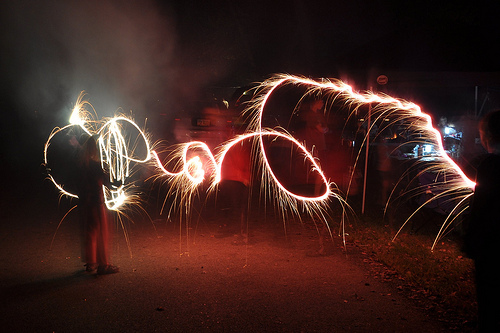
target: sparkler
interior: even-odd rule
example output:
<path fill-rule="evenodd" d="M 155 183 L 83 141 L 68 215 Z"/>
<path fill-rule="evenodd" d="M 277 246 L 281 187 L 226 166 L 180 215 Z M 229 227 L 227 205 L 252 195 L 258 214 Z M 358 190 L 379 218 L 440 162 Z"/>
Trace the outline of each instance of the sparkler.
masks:
<path fill-rule="evenodd" d="M 131 174 L 131 163 L 147 163 L 150 159 L 150 144 L 147 135 L 129 118 L 122 116 L 101 120 L 96 120 L 97 115 L 92 105 L 82 98 L 86 95 L 82 92 L 78 98 L 70 117 L 69 124 L 61 128 L 55 128 L 49 136 L 44 149 L 44 164 L 50 167 L 49 154 L 50 145 L 55 137 L 66 132 L 73 132 L 71 143 L 77 150 L 79 145 L 75 137 L 77 133 L 85 133 L 90 136 L 96 136 L 100 154 L 101 166 L 109 172 L 109 182 L 113 184 L 111 189 L 103 186 L 103 191 L 107 208 L 111 210 L 118 211 L 128 203 L 133 201 L 134 196 L 130 194 L 130 184 L 125 183 Z M 59 183 L 54 175 L 49 172 L 48 177 L 63 195 L 76 198 L 77 194 L 64 188 L 64 185 Z M 127 138 L 123 128 L 128 126 L 128 132 L 137 132 L 134 142 Z M 138 153 L 136 148 L 140 145 L 144 146 L 142 157 Z M 87 107 L 91 108 L 90 112 Z"/>
<path fill-rule="evenodd" d="M 102 186 L 104 201 L 108 209 L 116 212 L 118 220 L 121 226 L 131 255 L 132 255 L 128 234 L 122 219 L 125 207 L 138 206 L 140 199 L 133 191 L 134 185 L 129 181 L 133 168 L 131 164 L 142 164 L 147 162 L 151 159 L 150 150 L 150 144 L 147 136 L 137 125 L 133 120 L 124 116 L 117 116 L 112 118 L 97 120 L 97 113 L 91 104 L 84 100 L 85 93 L 83 91 L 79 96 L 70 116 L 69 124 L 61 128 L 54 128 L 45 144 L 44 151 L 44 164 L 47 168 L 48 176 L 62 195 L 74 198 L 78 198 L 74 190 L 65 188 L 65 184 L 61 183 L 52 172 L 54 162 L 49 158 L 50 146 L 57 137 L 64 137 L 71 133 L 71 139 L 64 143 L 63 146 L 73 146 L 72 151 L 66 151 L 65 165 L 71 169 L 76 169 L 76 161 L 69 163 L 68 161 L 76 159 L 77 152 L 81 147 L 76 138 L 77 134 L 84 133 L 88 136 L 97 137 L 97 144 L 102 168 L 108 171 L 110 187 Z M 65 218 L 76 206 L 74 206 L 60 221 L 58 227 L 62 224 Z M 74 177 L 78 177 L 73 170 L 68 172 Z"/>
<path fill-rule="evenodd" d="M 335 104 L 350 110 L 348 117 L 353 118 L 363 107 L 370 106 L 372 121 L 367 129 L 367 134 L 373 131 L 376 123 L 385 123 L 386 128 L 399 122 L 403 123 L 407 131 L 416 138 L 405 143 L 409 145 L 417 143 L 431 145 L 435 152 L 433 161 L 426 161 L 424 166 L 418 173 L 432 172 L 436 173 L 436 178 L 432 188 L 436 192 L 435 196 L 422 204 L 403 224 L 394 237 L 394 240 L 415 213 L 432 201 L 451 196 L 455 206 L 443 223 L 435 240 L 434 247 L 439 239 L 458 216 L 465 210 L 472 193 L 475 183 L 469 179 L 455 162 L 445 152 L 439 131 L 432 126 L 432 120 L 430 116 L 422 111 L 418 105 L 388 96 L 375 94 L 370 92 L 360 93 L 354 92 L 352 87 L 340 81 L 333 81 L 327 80 L 317 81 L 301 77 L 286 75 L 278 75 L 264 82 L 260 87 L 260 94 L 252 101 L 253 103 L 247 110 L 251 115 L 250 131 L 264 135 L 273 135 L 286 137 L 303 150 L 308 159 L 314 160 L 301 144 L 286 134 L 282 134 L 276 131 L 262 129 L 264 110 L 268 101 L 277 89 L 286 86 L 294 86 L 303 89 L 304 93 L 298 103 L 308 96 L 323 95 L 327 102 L 327 109 L 334 108 Z M 329 185 L 326 192 L 321 196 L 310 198 L 301 197 L 289 192 L 277 179 L 269 165 L 261 138 L 261 146 L 265 179 L 276 185 L 276 193 L 280 201 L 289 202 L 295 200 L 306 203 L 325 203 L 332 193 L 329 187 L 336 184 L 328 184 L 322 172 L 320 172 L 325 183 Z M 351 182 L 353 177 L 355 167 L 359 160 L 361 153 L 360 147 L 352 169 Z M 367 137 L 362 138 L 361 148 L 366 145 Z M 318 212 L 318 205 L 307 205 Z M 320 170 L 318 164 L 313 163 L 315 169 Z M 419 160 L 416 166 L 423 165 L 423 161 Z M 440 176 L 444 181 L 437 181 Z M 291 114 L 296 110 L 291 110 Z"/>
<path fill-rule="evenodd" d="M 298 206 L 302 204 L 304 210 L 311 215 L 316 215 L 324 219 L 328 201 L 334 196 L 343 202 L 342 198 L 334 191 L 320 167 L 318 162 L 308 150 L 294 137 L 284 131 L 262 128 L 259 122 L 254 122 L 258 128 L 250 126 L 245 133 L 234 138 L 216 148 L 216 154 L 212 154 L 207 145 L 202 142 L 192 142 L 181 144 L 172 158 L 181 161 L 175 164 L 178 171 L 170 171 L 165 168 L 159 158 L 157 153 L 153 151 L 152 155 L 156 161 L 159 172 L 158 177 L 169 177 L 174 189 L 170 192 L 180 194 L 180 201 L 186 203 L 192 198 L 192 194 L 205 179 L 209 182 L 208 191 L 213 191 L 224 177 L 222 173 L 222 168 L 226 155 L 233 147 L 246 141 L 250 141 L 255 150 L 251 155 L 256 157 L 255 164 L 261 167 L 261 171 L 263 188 L 269 189 L 270 197 L 275 198 L 276 204 L 284 212 L 290 210 L 298 214 L 299 212 Z M 297 149 L 305 160 L 309 161 L 311 168 L 311 172 L 317 173 L 324 185 L 324 191 L 318 195 L 306 196 L 295 193 L 280 182 L 269 161 L 266 151 L 265 140 L 283 140 Z M 207 156 L 205 165 L 199 155 L 188 158 L 188 154 L 193 146 Z M 262 117 L 262 108 L 256 108 L 256 118 Z M 241 180 L 245 182 L 251 180 Z M 169 164 L 170 160 L 165 164 Z"/>
<path fill-rule="evenodd" d="M 44 161 L 48 164 L 47 152 L 51 141 L 55 135 L 74 126 L 85 133 L 98 136 L 102 165 L 109 170 L 110 182 L 121 184 L 111 189 L 103 188 L 107 207 L 112 210 L 120 210 L 126 203 L 131 201 L 126 181 L 130 174 L 130 163 L 153 163 L 157 169 L 156 178 L 167 178 L 172 187 L 167 195 L 175 195 L 179 204 L 186 208 L 186 215 L 190 212 L 193 195 L 202 184 L 208 183 L 208 191 L 213 191 L 223 178 L 222 167 L 226 154 L 236 145 L 245 141 L 251 141 L 253 149 L 252 156 L 261 176 L 261 187 L 267 195 L 275 199 L 276 206 L 280 208 L 284 216 L 289 210 L 299 216 L 301 207 L 304 212 L 322 219 L 330 230 L 327 221 L 328 204 L 333 199 L 340 201 L 343 212 L 340 227 L 343 233 L 345 212 L 350 208 L 335 183 L 330 182 L 323 171 L 317 158 L 297 139 L 283 127 L 268 128 L 264 126 L 263 117 L 269 101 L 278 89 L 285 87 L 295 87 L 304 92 L 297 102 L 296 108 L 290 110 L 290 116 L 295 114 L 301 102 L 308 97 L 322 95 L 326 102 L 325 112 L 340 107 L 349 110 L 348 120 L 352 120 L 364 108 L 370 105 L 372 119 L 366 133 L 373 131 L 376 123 L 384 123 L 387 127 L 403 121 L 407 131 L 417 138 L 406 143 L 430 143 L 436 153 L 434 162 L 425 167 L 421 172 L 431 171 L 448 175 L 445 181 L 432 185 L 441 191 L 434 199 L 452 195 L 459 201 L 444 223 L 436 239 L 440 237 L 454 220 L 464 209 L 475 185 L 445 152 L 439 131 L 432 126 L 431 117 L 421 111 L 420 107 L 415 104 L 383 95 L 379 95 L 369 92 L 361 93 L 353 91 L 352 87 L 340 81 L 324 79 L 320 81 L 289 75 L 277 75 L 264 82 L 256 89 L 256 93 L 244 113 L 250 120 L 249 125 L 244 134 L 235 137 L 217 147 L 214 154 L 205 143 L 199 141 L 184 143 L 177 146 L 168 160 L 162 162 L 156 151 L 152 150 L 147 137 L 131 119 L 121 116 L 102 121 L 95 121 L 92 113 L 85 108 L 90 104 L 83 101 L 83 94 L 79 97 L 67 127 L 53 129 L 45 146 Z M 299 194 L 280 180 L 269 159 L 269 142 L 283 142 L 300 154 L 310 167 L 309 172 L 315 174 L 322 184 L 320 192 L 310 196 Z M 137 156 L 131 148 L 123 133 L 123 126 L 128 126 L 138 133 L 136 143 L 140 141 L 144 148 L 142 156 Z M 74 197 L 77 196 L 66 189 L 50 174 L 49 177 L 62 194 Z M 355 168 L 360 158 L 361 148 L 355 158 L 351 179 L 346 195 L 348 195 Z M 415 213 L 414 212 L 397 232 L 395 238 Z M 361 147 L 366 146 L 366 136 L 361 143 Z M 429 201 L 419 207 L 417 211 L 426 205 Z"/>

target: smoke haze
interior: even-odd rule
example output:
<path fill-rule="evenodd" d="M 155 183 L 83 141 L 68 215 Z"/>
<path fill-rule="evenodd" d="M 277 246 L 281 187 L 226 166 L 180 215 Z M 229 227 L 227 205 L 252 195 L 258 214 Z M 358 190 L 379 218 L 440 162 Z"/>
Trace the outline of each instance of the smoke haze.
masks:
<path fill-rule="evenodd" d="M 176 27 L 183 24 L 184 18 L 175 17 L 169 6 L 152 1 L 73 1 L 52 0 L 48 1 L 27 1 L 5 2 L 1 3 L 2 21 L 2 67 L 4 91 L 8 91 L 11 104 L 22 111 L 21 122 L 44 118 L 54 126 L 63 125 L 67 122 L 72 106 L 81 91 L 86 91 L 88 99 L 95 108 L 100 117 L 112 116 L 119 107 L 123 113 L 132 112 L 139 123 L 148 117 L 154 119 L 159 114 L 174 114 L 194 103 L 202 88 L 227 74 L 229 65 L 220 63 L 221 54 L 215 48 L 205 47 L 207 53 L 212 53 L 196 63 L 198 49 L 188 45 L 180 45 Z"/>

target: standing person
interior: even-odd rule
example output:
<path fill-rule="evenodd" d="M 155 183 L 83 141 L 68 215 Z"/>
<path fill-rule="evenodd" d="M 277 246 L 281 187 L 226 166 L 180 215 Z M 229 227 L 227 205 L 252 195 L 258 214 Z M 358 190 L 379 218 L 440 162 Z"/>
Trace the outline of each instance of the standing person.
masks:
<path fill-rule="evenodd" d="M 252 172 L 251 167 L 251 154 L 252 142 L 246 140 L 237 143 L 228 150 L 221 167 L 221 181 L 220 186 L 230 210 L 233 221 L 227 221 L 227 230 L 220 230 L 219 238 L 230 235 L 236 235 L 237 237 L 233 242 L 235 245 L 243 243 L 248 243 L 248 215 L 250 192 L 250 185 Z"/>
<path fill-rule="evenodd" d="M 299 133 L 299 138 L 303 140 L 307 149 L 313 156 L 318 158 L 320 163 L 325 157 L 327 148 L 325 135 L 329 130 L 326 124 L 326 121 L 324 113 L 325 102 L 321 98 L 315 99 L 305 103 L 305 111 L 300 114 L 302 122 L 303 122 L 305 127 L 301 133 Z M 314 195 L 319 195 L 323 188 L 323 181 L 318 177 L 314 181 Z"/>
<path fill-rule="evenodd" d="M 376 153 L 377 153 L 376 168 L 378 172 L 380 179 L 380 196 L 377 203 L 384 207 L 387 205 L 392 185 L 392 173 L 393 169 L 391 159 L 390 157 L 391 153 L 391 147 L 389 147 L 387 133 L 384 132 L 379 134 L 377 138 Z"/>
<path fill-rule="evenodd" d="M 119 272 L 119 268 L 109 263 L 109 247 L 110 227 L 108 221 L 108 214 L 104 199 L 103 185 L 107 182 L 107 178 L 102 168 L 95 139 L 90 136 L 84 142 L 79 152 L 78 159 L 78 183 L 77 188 L 79 200 L 78 204 L 83 232 L 83 259 L 86 263 L 86 272 L 93 272 L 97 270 L 97 274 L 111 274 Z"/>
<path fill-rule="evenodd" d="M 500 285 L 497 280 L 498 244 L 498 237 L 500 233 L 500 109 L 486 115 L 480 122 L 479 127 L 481 142 L 488 152 L 481 161 L 477 169 L 476 183 L 469 221 L 465 228 L 464 250 L 468 256 L 474 260 L 475 267 L 479 330 L 481 332 L 500 332 Z"/>
<path fill-rule="evenodd" d="M 328 131 L 324 114 L 324 102 L 321 98 L 310 102 L 308 108 L 302 116 L 303 120 L 305 123 L 305 128 L 304 139 L 307 149 L 312 152 L 317 156 L 321 154 L 326 148 L 326 144 L 325 135 Z"/>

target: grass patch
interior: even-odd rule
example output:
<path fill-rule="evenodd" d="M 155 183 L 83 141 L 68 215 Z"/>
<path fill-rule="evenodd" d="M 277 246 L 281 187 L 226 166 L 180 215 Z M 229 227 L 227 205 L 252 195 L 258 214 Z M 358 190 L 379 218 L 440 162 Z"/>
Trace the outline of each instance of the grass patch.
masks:
<path fill-rule="evenodd" d="M 401 233 L 396 240 L 392 241 L 395 231 L 380 220 L 366 218 L 350 230 L 349 241 L 363 248 L 363 252 L 369 255 L 371 259 L 384 265 L 385 269 L 380 274 L 383 279 L 392 281 L 398 284 L 397 288 L 406 293 L 409 297 L 425 301 L 425 306 L 447 321 L 458 329 L 463 331 L 465 327 L 475 327 L 477 309 L 474 280 L 473 262 L 461 252 L 457 241 L 452 238 L 445 238 L 431 251 L 435 235 L 427 234 L 413 234 Z"/>

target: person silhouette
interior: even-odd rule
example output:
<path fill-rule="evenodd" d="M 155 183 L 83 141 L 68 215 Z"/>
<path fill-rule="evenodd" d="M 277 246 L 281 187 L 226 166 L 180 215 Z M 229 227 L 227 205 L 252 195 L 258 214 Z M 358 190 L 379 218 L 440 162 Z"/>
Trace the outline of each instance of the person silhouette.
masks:
<path fill-rule="evenodd" d="M 77 172 L 78 178 L 77 185 L 78 205 L 83 232 L 83 254 L 82 258 L 86 264 L 86 271 L 90 273 L 96 271 L 98 275 L 107 274 L 111 274 L 119 272 L 119 268 L 109 263 L 109 249 L 110 227 L 108 221 L 108 214 L 104 199 L 103 185 L 108 183 L 109 180 L 102 168 L 98 152 L 96 140 L 92 136 L 88 136 L 85 140 L 78 153 L 78 163 Z"/>
<path fill-rule="evenodd" d="M 481 142 L 488 153 L 482 158 L 477 167 L 476 184 L 469 217 L 464 229 L 464 251 L 474 261 L 475 269 L 475 277 L 478 307 L 478 324 L 480 332 L 500 332 L 500 318 L 498 314 L 500 310 L 500 285 L 497 280 L 498 240 L 500 228 L 500 109 L 487 114 L 480 122 L 479 127 Z"/>

